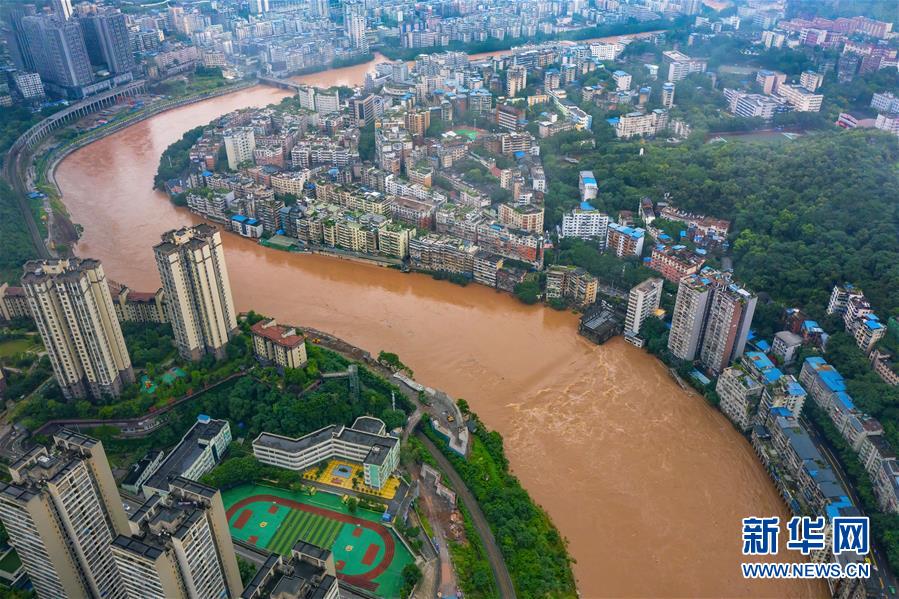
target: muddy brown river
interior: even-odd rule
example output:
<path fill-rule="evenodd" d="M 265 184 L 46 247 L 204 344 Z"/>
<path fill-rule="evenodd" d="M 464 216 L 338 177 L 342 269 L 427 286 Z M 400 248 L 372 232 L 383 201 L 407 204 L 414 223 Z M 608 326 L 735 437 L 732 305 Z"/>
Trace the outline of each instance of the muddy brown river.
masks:
<path fill-rule="evenodd" d="M 748 442 L 699 396 L 682 391 L 657 360 L 619 339 L 597 347 L 577 335 L 575 315 L 519 303 L 514 297 L 475 284 L 464 288 L 430 278 L 329 257 L 291 254 L 270 250 L 230 233 L 223 236 L 237 308 L 269 314 L 283 321 L 329 331 L 373 352 L 383 349 L 396 352 L 422 382 L 468 400 L 487 425 L 501 432 L 515 473 L 568 540 L 582 597 L 805 597 L 825 595 L 824 585 L 793 581 L 773 583 L 748 582 L 741 578 L 741 518 L 750 515 L 788 515 L 785 507 Z M 102 260 L 108 276 L 139 289 L 155 289 L 159 284 L 151 248 L 165 230 L 200 221 L 186 210 L 176 208 L 151 186 L 161 153 L 185 131 L 237 108 L 277 102 L 286 92 L 265 87 L 255 87 L 156 116 L 77 151 L 59 165 L 56 177 L 73 220 L 85 228 L 76 253 Z M 357 84 L 374 63 L 299 78 L 318 85 Z"/>

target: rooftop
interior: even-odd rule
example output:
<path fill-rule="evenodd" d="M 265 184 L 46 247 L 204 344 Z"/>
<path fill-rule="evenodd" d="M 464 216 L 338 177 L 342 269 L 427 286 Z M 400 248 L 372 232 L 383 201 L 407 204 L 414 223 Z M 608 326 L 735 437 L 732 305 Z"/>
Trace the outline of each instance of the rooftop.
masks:
<path fill-rule="evenodd" d="M 189 467 L 193 465 L 206 449 L 210 440 L 220 433 L 224 428 L 229 426 L 227 421 L 209 419 L 205 421 L 198 420 L 185 435 L 179 443 L 168 455 L 153 475 L 146 481 L 145 486 L 149 488 L 165 491 L 169 489 L 169 483 L 183 474 Z"/>

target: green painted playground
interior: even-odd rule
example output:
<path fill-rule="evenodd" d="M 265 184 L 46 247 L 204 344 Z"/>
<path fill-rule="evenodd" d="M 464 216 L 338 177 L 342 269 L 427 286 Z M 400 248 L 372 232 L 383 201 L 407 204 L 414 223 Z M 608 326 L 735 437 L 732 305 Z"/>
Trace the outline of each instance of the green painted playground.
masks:
<path fill-rule="evenodd" d="M 296 541 L 301 540 L 332 550 L 338 578 L 385 598 L 398 596 L 403 584 L 401 572 L 404 566 L 413 561 L 413 557 L 392 530 L 383 525 L 379 514 L 360 508 L 351 514 L 341 496 L 319 491 L 313 495 L 260 485 L 242 485 L 222 493 L 232 537 L 283 555 L 288 554 Z"/>
<path fill-rule="evenodd" d="M 155 393 L 159 384 L 163 384 L 169 386 L 179 379 L 186 378 L 187 374 L 182 368 L 175 367 L 168 370 L 163 374 L 155 379 L 151 380 L 147 375 L 143 375 L 140 380 L 141 384 L 141 391 L 147 394 L 151 394 Z"/>
<path fill-rule="evenodd" d="M 467 137 L 471 141 L 475 141 L 479 137 L 482 132 L 477 130 L 472 129 L 458 128 L 453 131 L 458 135 Z"/>

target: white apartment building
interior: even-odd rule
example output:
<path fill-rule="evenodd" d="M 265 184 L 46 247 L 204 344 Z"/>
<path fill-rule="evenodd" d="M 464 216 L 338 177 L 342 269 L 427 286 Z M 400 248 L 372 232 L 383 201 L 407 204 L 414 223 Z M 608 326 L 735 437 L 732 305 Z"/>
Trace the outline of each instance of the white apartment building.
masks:
<path fill-rule="evenodd" d="M 610 43 L 604 43 L 600 42 L 590 44 L 590 52 L 593 58 L 604 61 L 614 61 L 624 51 L 624 45 L 616 42 Z"/>
<path fill-rule="evenodd" d="M 31 312 L 49 356 L 56 379 L 65 397 L 71 399 L 89 397 L 100 398 L 107 395 L 117 395 L 125 384 L 133 382 L 134 378 L 130 360 L 102 265 L 96 260 L 76 258 L 26 262 L 22 282 Z"/>
<path fill-rule="evenodd" d="M 798 112 L 819 112 L 823 101 L 823 95 L 813 93 L 804 87 L 796 85 L 784 84 L 778 87 L 777 93 L 782 97 Z"/>
<path fill-rule="evenodd" d="M 892 92 L 873 93 L 871 104 L 871 107 L 882 113 L 899 113 L 899 99 Z"/>
<path fill-rule="evenodd" d="M 616 128 L 616 137 L 621 138 L 628 138 L 636 136 L 653 136 L 666 129 L 668 125 L 668 111 L 664 109 L 655 109 L 649 113 L 637 112 L 628 113 L 620 116 Z"/>
<path fill-rule="evenodd" d="M 340 102 L 337 92 L 331 93 L 327 93 L 320 90 L 315 95 L 314 99 L 315 103 L 315 111 L 321 115 L 327 115 L 335 112 L 339 112 L 340 108 Z"/>
<path fill-rule="evenodd" d="M 182 358 L 190 360 L 198 360 L 206 353 L 212 353 L 218 358 L 224 357 L 225 347 L 237 329 L 236 314 L 220 234 L 213 226 L 201 224 L 197 226 L 170 231 L 162 235 L 162 242 L 153 248 L 162 281 L 177 347 Z"/>
<path fill-rule="evenodd" d="M 366 4 L 359 2 L 347 2 L 343 5 L 344 9 L 344 26 L 352 47 L 362 54 L 369 52 L 369 45 L 366 33 L 367 26 L 365 13 L 366 9 Z"/>
<path fill-rule="evenodd" d="M 630 74 L 621 70 L 615 70 L 612 75 L 614 81 L 616 85 L 616 91 L 622 91 L 629 90 L 631 87 L 632 78 Z"/>
<path fill-rule="evenodd" d="M 250 127 L 237 128 L 231 129 L 224 132 L 223 137 L 227 157 L 228 165 L 231 170 L 237 170 L 239 165 L 244 162 L 253 160 L 256 147 L 254 130 Z"/>
<path fill-rule="evenodd" d="M 16 73 L 13 78 L 17 89 L 25 100 L 35 100 L 44 97 L 45 92 L 41 78 L 38 73 Z"/>
<path fill-rule="evenodd" d="M 171 481 L 180 477 L 193 481 L 198 480 L 205 474 L 210 471 L 220 462 L 232 440 L 230 425 L 227 420 L 212 419 L 208 416 L 201 414 L 180 441 L 159 464 L 155 471 L 151 473 L 141 488 L 142 495 L 148 498 L 155 494 L 167 495 Z"/>
<path fill-rule="evenodd" d="M 624 330 L 625 334 L 638 335 L 643 322 L 657 310 L 660 304 L 663 282 L 662 278 L 650 278 L 635 286 L 629 291 L 627 311 Z"/>
<path fill-rule="evenodd" d="M 582 203 L 597 197 L 598 187 L 596 179 L 592 171 L 581 171 L 579 174 L 579 189 Z"/>
<path fill-rule="evenodd" d="M 899 136 L 899 114 L 895 113 L 887 114 L 880 113 L 875 120 L 874 128 L 892 133 Z"/>
<path fill-rule="evenodd" d="M 704 60 L 694 59 L 677 50 L 663 52 L 663 62 L 668 65 L 668 69 L 667 80 L 673 82 L 679 81 L 687 77 L 689 74 L 697 72 L 705 72 L 708 63 Z"/>
<path fill-rule="evenodd" d="M 574 237 L 586 240 L 595 238 L 604 247 L 606 242 L 610 219 L 608 215 L 601 212 L 584 200 L 578 207 L 567 213 L 563 214 L 562 222 L 561 237 Z"/>
<path fill-rule="evenodd" d="M 741 431 L 747 431 L 752 424 L 752 416 L 759 401 L 764 388 L 760 382 L 753 377 L 741 366 L 735 366 L 724 369 L 718 379 L 716 386 L 716 391 L 720 399 L 719 408 Z"/>

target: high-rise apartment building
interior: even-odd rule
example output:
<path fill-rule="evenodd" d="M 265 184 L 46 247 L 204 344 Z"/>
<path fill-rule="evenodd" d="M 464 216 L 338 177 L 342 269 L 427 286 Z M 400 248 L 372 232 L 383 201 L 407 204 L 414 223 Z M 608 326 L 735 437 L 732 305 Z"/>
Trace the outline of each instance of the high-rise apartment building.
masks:
<path fill-rule="evenodd" d="M 39 597 L 49 599 L 96 597 L 124 599 L 126 595 L 110 547 L 117 535 L 129 532 L 129 523 L 101 442 L 64 429 L 54 435 L 51 451 L 39 446 L 10 466 L 11 483 L 0 483 L 0 517 Z"/>
<path fill-rule="evenodd" d="M 673 107 L 674 103 L 675 88 L 675 84 L 671 82 L 667 82 L 663 84 L 662 89 L 661 103 L 664 108 L 669 109 Z"/>
<path fill-rule="evenodd" d="M 365 4 L 361 2 L 344 2 L 344 26 L 352 47 L 361 53 L 368 53 L 369 47 L 366 31 L 367 26 L 365 10 Z"/>
<path fill-rule="evenodd" d="M 269 0 L 251 0 L 249 3 L 250 11 L 255 14 L 260 14 L 269 12 L 270 8 L 269 4 Z"/>
<path fill-rule="evenodd" d="M 76 19 L 65 20 L 49 15 L 37 15 L 22 18 L 22 24 L 28 49 L 34 64 L 34 70 L 39 73 L 45 85 L 60 94 L 75 97 L 84 96 L 81 88 L 93 83 L 93 75 L 80 20 Z"/>
<path fill-rule="evenodd" d="M 705 72 L 707 65 L 707 61 L 698 59 L 694 59 L 676 50 L 672 50 L 663 52 L 663 61 L 668 67 L 668 73 L 667 80 L 673 82 L 679 81 L 687 77 L 689 74 L 697 72 Z"/>
<path fill-rule="evenodd" d="M 628 334 L 637 335 L 645 319 L 652 315 L 659 307 L 663 285 L 663 280 L 659 278 L 650 278 L 635 286 L 629 292 L 624 332 Z"/>
<path fill-rule="evenodd" d="M 30 261 L 25 264 L 22 282 L 30 309 L 49 355 L 56 379 L 65 397 L 70 399 L 90 397 L 96 398 L 118 394 L 124 385 L 134 381 L 130 359 L 116 314 L 102 265 L 98 261 L 89 259 Z"/>
<path fill-rule="evenodd" d="M 717 279 L 708 312 L 700 355 L 701 362 L 714 373 L 719 373 L 743 353 L 757 300 L 756 296 L 747 290 L 731 282 L 729 277 L 725 276 Z"/>
<path fill-rule="evenodd" d="M 607 238 L 610 219 L 608 215 L 599 211 L 590 204 L 584 200 L 577 208 L 563 214 L 561 237 L 576 237 L 582 239 L 594 239 L 598 241 L 601 249 L 604 248 Z"/>
<path fill-rule="evenodd" d="M 111 552 L 120 574 L 121 583 L 129 599 L 162 598 L 171 599 L 239 597 L 243 589 L 226 515 L 219 491 L 184 478 L 177 478 L 169 484 L 169 493 L 165 495 L 153 495 L 131 517 L 129 534 L 119 534 L 111 543 Z"/>
<path fill-rule="evenodd" d="M 641 228 L 637 228 L 620 225 L 616 223 L 610 223 L 608 227 L 608 235 L 606 243 L 606 248 L 620 258 L 635 257 L 640 257 L 642 254 L 645 235 L 645 230 Z"/>
<path fill-rule="evenodd" d="M 329 2 L 328 0 L 311 0 L 310 5 L 311 11 L 313 15 L 324 18 L 328 18 L 330 13 Z"/>
<path fill-rule="evenodd" d="M 822 85 L 824 77 L 822 74 L 812 70 L 802 71 L 800 78 L 800 85 L 811 92 L 815 92 Z"/>
<path fill-rule="evenodd" d="M 255 135 L 253 129 L 249 127 L 243 127 L 226 130 L 223 135 L 228 165 L 231 170 L 237 170 L 239 165 L 244 162 L 253 160 L 254 152 L 256 148 Z"/>
<path fill-rule="evenodd" d="M 506 72 L 506 95 L 511 98 L 516 96 L 519 92 L 525 88 L 527 84 L 527 67 L 519 65 L 515 65 L 508 68 Z"/>
<path fill-rule="evenodd" d="M 53 0 L 51 4 L 54 12 L 56 15 L 64 20 L 70 19 L 73 13 L 73 9 L 71 0 Z"/>
<path fill-rule="evenodd" d="M 115 74 L 127 73 L 134 69 L 134 63 L 125 15 L 120 12 L 108 10 L 82 19 L 86 46 L 92 63 L 97 64 L 105 64 L 110 73 Z"/>
<path fill-rule="evenodd" d="M 32 4 L 25 4 L 11 3 L 4 8 L 3 15 L 7 25 L 7 46 L 14 64 L 19 69 L 25 71 L 34 71 L 34 63 L 31 50 L 28 46 L 26 33 L 23 24 L 23 19 L 28 16 L 36 15 L 36 7 Z"/>
<path fill-rule="evenodd" d="M 681 279 L 673 315 L 668 347 L 676 357 L 686 360 L 694 360 L 698 353 L 703 365 L 714 373 L 719 373 L 743 353 L 757 300 L 756 296 L 732 281 L 730 274 L 705 268 L 698 274 L 690 275 Z"/>
<path fill-rule="evenodd" d="M 681 359 L 690 361 L 694 360 L 700 347 L 705 322 L 705 318 L 712 291 L 710 281 L 697 274 L 683 277 L 679 284 L 675 305 L 672 315 L 671 329 L 669 335 L 668 347 L 674 356 Z"/>
<path fill-rule="evenodd" d="M 161 278 L 176 342 L 180 355 L 185 359 L 198 360 L 206 353 L 212 353 L 218 358 L 223 357 L 226 345 L 237 329 L 236 314 L 220 234 L 213 226 L 201 224 L 197 226 L 170 231 L 162 235 L 162 242 L 153 248 Z"/>
<path fill-rule="evenodd" d="M 17 73 L 12 77 L 17 89 L 24 100 L 36 100 L 44 97 L 45 93 L 39 73 Z"/>

